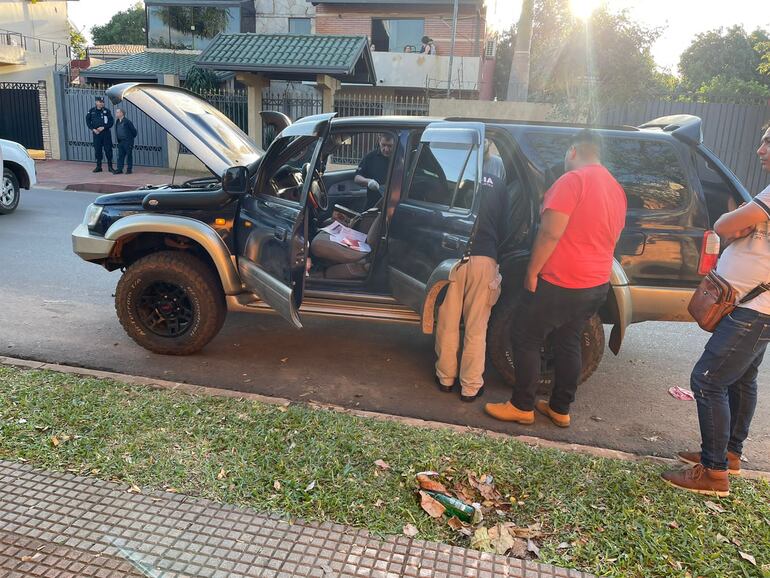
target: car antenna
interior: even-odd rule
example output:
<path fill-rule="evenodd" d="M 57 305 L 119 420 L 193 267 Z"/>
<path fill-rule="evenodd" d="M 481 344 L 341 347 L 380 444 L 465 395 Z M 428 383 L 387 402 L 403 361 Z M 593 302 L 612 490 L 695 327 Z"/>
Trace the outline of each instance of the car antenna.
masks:
<path fill-rule="evenodd" d="M 171 185 L 173 186 L 175 182 L 175 177 L 177 169 L 179 159 L 181 151 L 181 142 L 180 144 L 178 140 L 177 155 L 176 160 L 172 177 L 172 181 Z"/>

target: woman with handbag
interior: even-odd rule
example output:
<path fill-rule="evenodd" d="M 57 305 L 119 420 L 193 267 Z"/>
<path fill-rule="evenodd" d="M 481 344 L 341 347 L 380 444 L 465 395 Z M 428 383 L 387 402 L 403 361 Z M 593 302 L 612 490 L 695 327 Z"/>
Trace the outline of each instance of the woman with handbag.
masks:
<path fill-rule="evenodd" d="M 711 329 L 713 323 L 705 323 L 707 304 L 713 321 L 713 311 L 720 310 L 722 316 L 713 328 L 713 333 L 691 374 L 691 386 L 695 395 L 702 441 L 701 452 L 682 452 L 677 456 L 692 468 L 665 472 L 662 478 L 670 485 L 693 492 L 721 496 L 729 495 L 728 474 L 740 474 L 742 446 L 747 437 L 757 401 L 757 374 L 770 338 L 770 291 L 765 283 L 770 282 L 770 187 L 767 187 L 750 202 L 719 218 L 714 227 L 723 244 L 728 245 L 720 258 L 711 286 L 729 296 L 731 303 L 713 297 L 712 290 L 699 288 L 691 303 L 691 311 L 702 326 Z M 757 153 L 765 171 L 770 172 L 770 128 L 767 128 Z"/>

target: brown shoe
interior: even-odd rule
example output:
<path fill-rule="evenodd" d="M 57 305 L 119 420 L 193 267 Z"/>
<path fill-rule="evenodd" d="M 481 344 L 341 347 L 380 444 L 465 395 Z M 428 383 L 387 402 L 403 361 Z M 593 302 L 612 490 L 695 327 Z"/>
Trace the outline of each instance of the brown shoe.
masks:
<path fill-rule="evenodd" d="M 537 400 L 535 407 L 540 413 L 550 418 L 551 421 L 558 427 L 566 428 L 570 426 L 570 418 L 569 414 L 563 414 L 555 412 L 551 409 L 548 401 L 544 400 Z"/>
<path fill-rule="evenodd" d="M 727 452 L 728 470 L 727 470 L 729 474 L 738 476 L 741 475 L 741 460 L 739 455 L 729 451 Z M 701 452 L 679 452 L 677 455 L 678 459 L 683 462 L 690 465 L 696 465 L 701 463 Z"/>
<path fill-rule="evenodd" d="M 702 464 L 697 464 L 691 468 L 680 470 L 675 470 L 664 472 L 662 477 L 669 485 L 696 493 L 721 497 L 729 496 L 729 483 L 727 471 L 714 470 L 706 468 Z"/>
<path fill-rule="evenodd" d="M 486 413 L 496 419 L 503 421 L 515 422 L 526 425 L 534 424 L 534 411 L 524 411 L 517 408 L 509 401 L 502 403 L 487 403 L 485 406 Z"/>

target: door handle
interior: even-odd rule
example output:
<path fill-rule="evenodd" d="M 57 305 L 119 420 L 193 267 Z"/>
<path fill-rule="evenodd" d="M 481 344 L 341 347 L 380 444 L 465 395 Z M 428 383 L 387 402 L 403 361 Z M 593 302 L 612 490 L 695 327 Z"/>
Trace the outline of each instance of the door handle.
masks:
<path fill-rule="evenodd" d="M 461 240 L 459 237 L 445 233 L 442 238 L 442 247 L 448 249 L 459 249 L 460 247 Z"/>
<path fill-rule="evenodd" d="M 274 237 L 278 240 L 283 242 L 286 241 L 287 237 L 287 230 L 281 227 L 276 227 L 274 231 Z"/>

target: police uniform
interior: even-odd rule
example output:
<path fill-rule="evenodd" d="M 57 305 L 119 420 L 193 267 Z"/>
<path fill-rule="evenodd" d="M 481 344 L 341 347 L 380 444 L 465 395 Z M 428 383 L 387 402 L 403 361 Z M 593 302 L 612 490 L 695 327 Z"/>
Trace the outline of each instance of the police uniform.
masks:
<path fill-rule="evenodd" d="M 96 168 L 93 172 L 100 172 L 102 161 L 102 150 L 106 156 L 109 170 L 113 170 L 112 162 L 113 158 L 111 132 L 114 122 L 111 111 L 104 106 L 101 110 L 95 106 L 88 111 L 86 118 L 86 123 L 88 127 L 92 132 L 93 145 L 95 150 L 96 162 Z M 103 126 L 103 130 L 97 134 L 92 131 Z M 97 97 L 96 101 L 103 102 L 103 97 Z"/>

